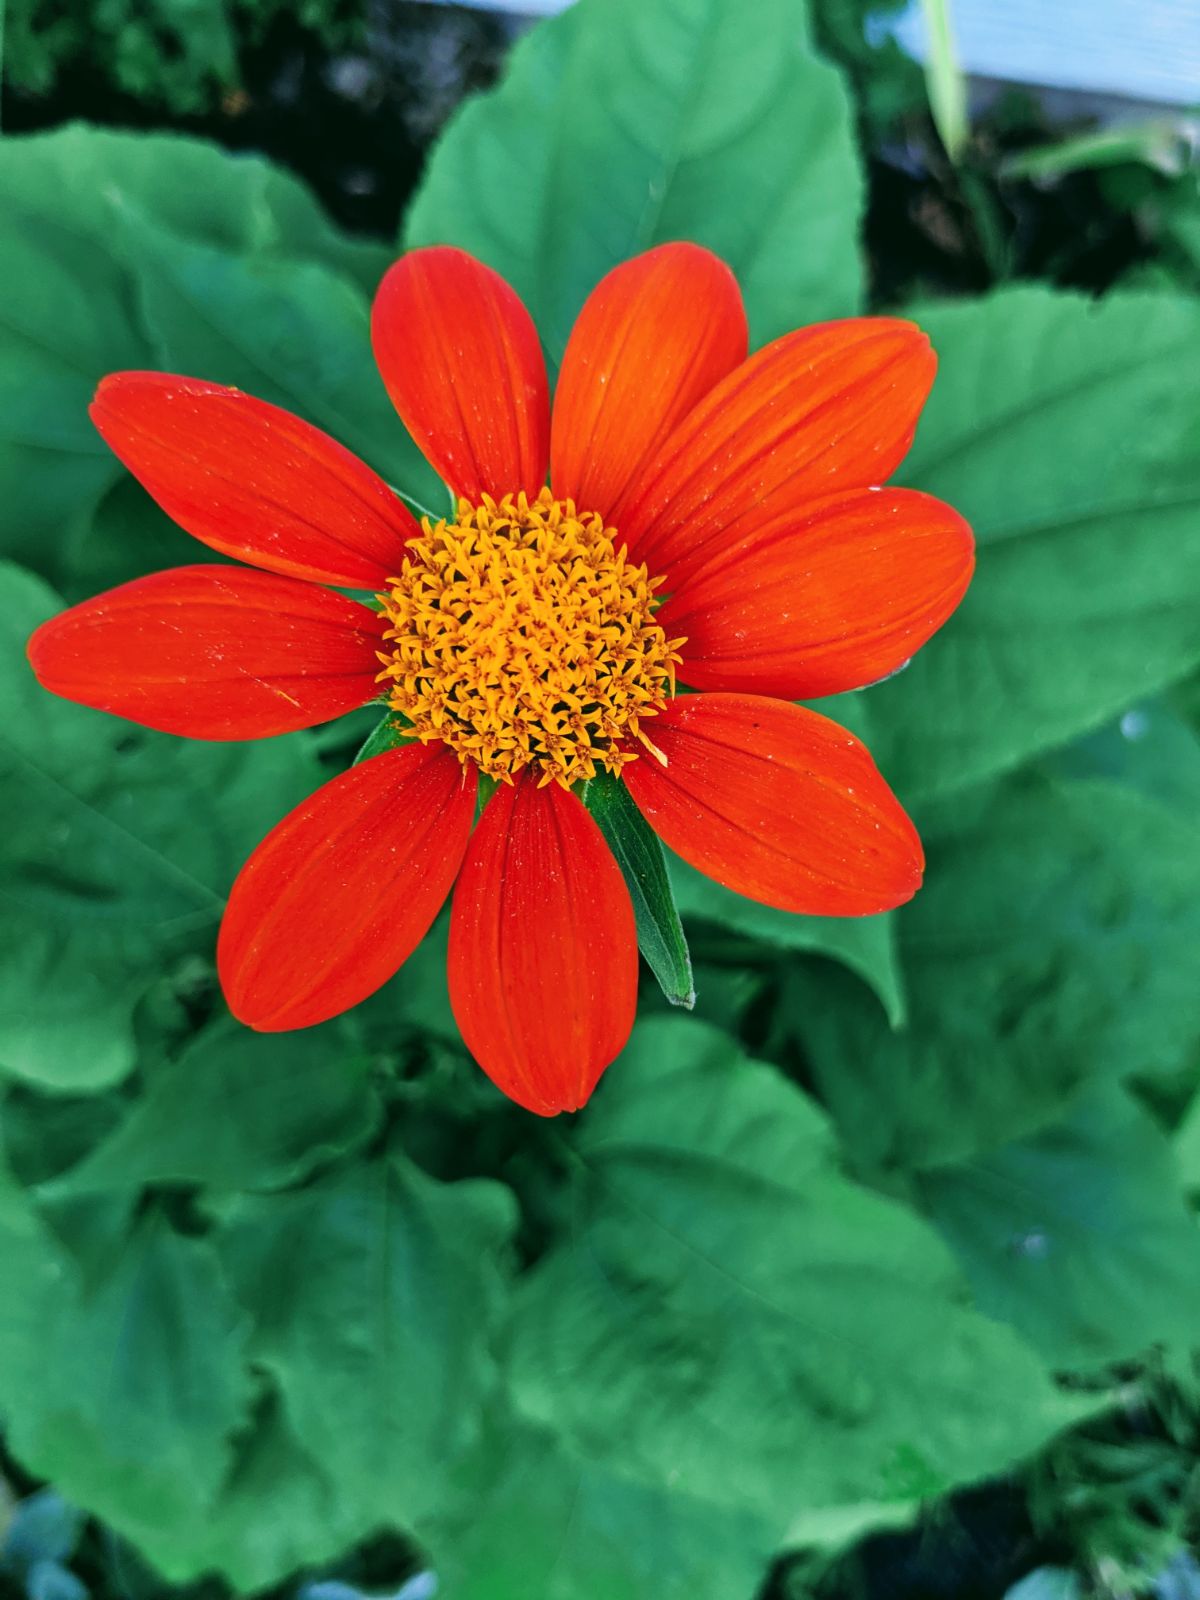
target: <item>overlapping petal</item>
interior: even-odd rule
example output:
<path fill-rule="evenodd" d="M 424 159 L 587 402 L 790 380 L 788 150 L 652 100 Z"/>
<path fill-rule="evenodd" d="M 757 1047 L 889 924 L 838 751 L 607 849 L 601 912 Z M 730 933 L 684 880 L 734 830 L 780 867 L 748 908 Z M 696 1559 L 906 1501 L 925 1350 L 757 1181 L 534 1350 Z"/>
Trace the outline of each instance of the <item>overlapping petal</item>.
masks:
<path fill-rule="evenodd" d="M 445 747 L 414 744 L 375 756 L 326 783 L 279 824 L 255 850 L 233 886 L 218 942 L 218 969 L 228 1004 L 240 1021 L 262 1032 L 304 1028 L 339 1014 L 369 996 L 394 974 L 427 932 L 450 889 L 466 848 L 475 807 L 476 777 Z"/>
<path fill-rule="evenodd" d="M 174 521 L 208 546 L 265 570 L 340 587 L 378 589 L 402 562 L 406 541 L 420 532 L 414 518 L 387 485 L 358 458 L 326 434 L 284 410 L 230 388 L 200 380 L 153 372 L 120 372 L 102 379 L 89 412 L 94 423 L 115 453 Z"/>
<path fill-rule="evenodd" d="M 378 290 L 372 312 L 372 339 L 377 362 L 391 399 L 417 444 L 454 493 L 477 504 L 485 493 L 498 498 L 523 489 L 532 499 L 545 484 L 549 455 L 550 410 L 545 365 L 536 329 L 515 291 L 496 273 L 462 250 L 432 246 L 406 254 L 389 269 Z"/>
<path fill-rule="evenodd" d="M 713 386 L 747 357 L 747 323 L 737 282 L 729 268 L 708 250 L 691 243 L 667 243 L 619 265 L 602 279 L 583 306 L 566 347 L 554 402 L 551 451 L 551 480 L 554 494 L 607 517 L 646 456 Z"/>
<path fill-rule="evenodd" d="M 832 694 L 876 682 L 901 666 L 948 619 L 964 595 L 974 567 L 974 543 L 968 524 L 949 505 L 912 490 L 885 488 L 852 491 L 755 527 L 732 548 L 719 550 L 664 606 L 657 617 L 670 636 L 688 639 L 678 677 L 696 688 L 742 690 L 794 700 Z"/>
<path fill-rule="evenodd" d="M 625 1044 L 633 1023 L 636 1000 L 637 941 L 631 902 L 621 874 L 599 830 L 576 796 L 554 783 L 541 788 L 528 770 L 512 786 L 500 786 L 487 806 L 472 839 L 454 894 L 449 945 L 450 996 L 455 1018 L 469 1051 L 503 1092 L 528 1109 L 546 1117 L 584 1105 L 604 1069 Z"/>
<path fill-rule="evenodd" d="M 342 714 L 375 698 L 382 624 L 373 611 L 330 590 L 272 574 L 214 564 L 173 569 L 132 581 L 50 618 L 32 635 L 27 653 L 42 686 L 63 697 L 162 731 L 198 739 L 231 740 L 260 738 L 309 727 Z"/>
<path fill-rule="evenodd" d="M 611 515 L 633 552 L 676 588 L 721 545 L 735 545 L 752 526 L 837 492 L 882 483 L 905 456 L 937 363 L 926 336 L 912 323 L 889 318 L 865 318 L 818 325 L 783 336 L 755 354 L 710 391 L 644 463 Z"/>
<path fill-rule="evenodd" d="M 700 694 L 680 697 L 646 727 L 666 764 L 646 753 L 623 769 L 633 799 L 665 843 L 691 865 L 738 893 L 784 910 L 817 915 L 864 915 L 889 909 L 910 899 L 921 883 L 923 855 L 915 829 L 879 773 L 865 747 L 844 728 L 810 710 L 754 695 Z"/>

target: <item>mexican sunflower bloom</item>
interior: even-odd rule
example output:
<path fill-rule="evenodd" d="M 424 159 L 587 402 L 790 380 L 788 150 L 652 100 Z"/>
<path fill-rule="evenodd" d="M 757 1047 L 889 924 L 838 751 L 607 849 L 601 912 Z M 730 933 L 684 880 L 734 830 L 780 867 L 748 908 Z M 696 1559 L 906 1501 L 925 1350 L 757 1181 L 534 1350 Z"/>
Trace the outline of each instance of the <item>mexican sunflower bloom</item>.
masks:
<path fill-rule="evenodd" d="M 682 859 L 740 894 L 793 913 L 857 916 L 895 907 L 915 894 L 924 868 L 919 836 L 861 743 L 833 721 L 791 702 L 868 685 L 897 670 L 955 609 L 973 572 L 972 534 L 953 509 L 915 490 L 881 487 L 906 453 L 936 366 L 927 338 L 908 321 L 863 318 L 798 329 L 748 357 L 747 323 L 734 275 L 707 250 L 675 242 L 618 265 L 588 297 L 565 350 L 553 406 L 537 331 L 517 295 L 495 272 L 456 248 L 418 249 L 388 270 L 372 309 L 372 341 L 384 383 L 402 420 L 453 496 L 453 511 L 418 523 L 394 490 L 331 437 L 277 407 L 213 382 L 149 372 L 119 372 L 101 381 L 91 414 L 105 440 L 168 515 L 203 543 L 248 565 L 191 565 L 128 582 L 43 624 L 28 647 L 40 683 L 59 695 L 169 733 L 214 740 L 256 739 L 312 726 L 377 700 L 401 741 L 329 781 L 268 834 L 236 879 L 219 934 L 217 967 L 230 1008 L 243 1023 L 266 1032 L 312 1026 L 360 1002 L 398 971 L 452 892 L 448 987 L 465 1045 L 505 1094 L 543 1116 L 581 1107 L 632 1030 L 638 965 L 634 915 L 623 875 L 580 795 L 599 773 L 624 783 L 644 818 Z"/>

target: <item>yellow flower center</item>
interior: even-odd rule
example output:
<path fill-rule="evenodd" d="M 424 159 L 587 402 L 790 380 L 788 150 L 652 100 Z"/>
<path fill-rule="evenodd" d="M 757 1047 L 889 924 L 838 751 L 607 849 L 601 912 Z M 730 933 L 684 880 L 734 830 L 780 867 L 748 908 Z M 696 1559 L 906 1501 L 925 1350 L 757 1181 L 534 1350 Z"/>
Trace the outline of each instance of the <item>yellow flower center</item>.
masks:
<path fill-rule="evenodd" d="M 380 598 L 388 625 L 380 682 L 387 682 L 390 705 L 412 724 L 412 732 L 423 741 L 439 739 L 494 778 L 508 781 L 527 765 L 540 769 L 541 784 L 556 780 L 565 786 L 594 777 L 599 766 L 614 774 L 636 756 L 627 740 L 653 748 L 639 724 L 662 709 L 674 692 L 674 669 L 682 639 L 669 640 L 653 618 L 657 581 L 631 563 L 600 515 L 578 512 L 572 500 L 556 501 L 545 488 L 532 504 L 523 493 L 473 505 L 461 499 L 455 522 L 422 520 L 424 537 L 411 543 L 401 570 Z"/>

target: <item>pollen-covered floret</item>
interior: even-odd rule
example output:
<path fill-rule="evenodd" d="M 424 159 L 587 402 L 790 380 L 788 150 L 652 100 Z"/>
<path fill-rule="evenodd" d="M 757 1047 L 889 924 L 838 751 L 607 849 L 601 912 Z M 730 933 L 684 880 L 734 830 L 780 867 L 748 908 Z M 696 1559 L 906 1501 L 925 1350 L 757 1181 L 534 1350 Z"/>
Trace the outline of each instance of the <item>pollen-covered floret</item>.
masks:
<path fill-rule="evenodd" d="M 533 503 L 522 493 L 478 504 L 460 500 L 455 521 L 423 522 L 424 538 L 410 542 L 403 568 L 380 598 L 388 625 L 380 679 L 388 685 L 390 702 L 423 741 L 440 740 L 492 777 L 509 781 L 525 766 L 540 768 L 542 784 L 555 780 L 566 786 L 594 777 L 599 766 L 614 774 L 637 755 L 630 742 L 652 747 L 640 723 L 660 711 L 674 693 L 674 671 L 682 639 L 669 639 L 654 619 L 656 581 L 631 561 L 599 514 L 579 513 L 571 500 L 558 501 L 545 488 Z"/>

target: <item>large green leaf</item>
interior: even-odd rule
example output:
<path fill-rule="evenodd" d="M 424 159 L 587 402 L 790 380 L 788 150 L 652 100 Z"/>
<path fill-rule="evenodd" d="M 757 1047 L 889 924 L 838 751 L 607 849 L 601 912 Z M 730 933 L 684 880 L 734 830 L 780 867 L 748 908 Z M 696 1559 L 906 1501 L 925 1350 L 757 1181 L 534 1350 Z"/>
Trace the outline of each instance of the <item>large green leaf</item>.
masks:
<path fill-rule="evenodd" d="M 574 317 L 590 287 L 615 263 L 664 240 L 689 238 L 711 247 L 733 267 L 742 285 L 756 344 L 807 322 L 857 310 L 862 278 L 856 230 L 862 189 L 848 99 L 838 73 L 810 52 L 803 8 L 790 0 L 757 0 L 751 26 L 742 0 L 582 0 L 569 12 L 540 26 L 515 49 L 500 88 L 463 106 L 436 147 L 406 225 L 407 244 L 453 243 L 472 251 L 509 278 L 533 312 L 552 357 L 559 359 Z"/>
<path fill-rule="evenodd" d="M 269 1390 L 233 1444 L 230 1466 L 213 1502 L 194 1505 L 186 1518 L 139 1530 L 139 1547 L 168 1580 L 181 1584 L 194 1582 L 198 1575 L 219 1572 L 239 1594 L 275 1586 L 298 1569 L 323 1565 L 375 1532 L 379 1523 L 370 1509 L 343 1492 L 329 1470 L 300 1446 L 278 1395 Z"/>
<path fill-rule="evenodd" d="M 123 472 L 88 421 L 87 406 L 99 377 L 122 368 L 190 366 L 194 374 L 259 385 L 327 427 L 347 415 L 350 448 L 372 449 L 386 466 L 431 490 L 435 485 L 382 394 L 366 338 L 366 299 L 387 263 L 388 251 L 340 236 L 299 182 L 256 157 L 230 155 L 207 143 L 165 135 L 124 134 L 75 125 L 49 133 L 0 141 L 0 206 L 6 219 L 0 250 L 4 303 L 0 311 L 0 497 L 5 505 L 3 550 L 76 593 L 70 570 L 103 495 Z M 237 343 L 237 318 L 243 318 L 241 357 L 232 360 L 208 323 L 226 327 Z M 351 399 L 322 391 L 326 381 L 351 391 Z M 247 359 L 246 348 L 267 358 L 268 372 Z M 162 307 L 175 284 L 174 314 Z M 382 449 L 385 411 L 391 423 Z M 193 251 L 209 262 L 201 272 Z"/>
<path fill-rule="evenodd" d="M 320 781 L 316 765 L 301 738 L 246 745 L 198 744 L 154 734 L 52 697 L 39 688 L 24 657 L 25 642 L 35 625 L 60 607 L 53 594 L 32 576 L 11 567 L 0 569 L 0 801 L 7 824 L 0 844 L 5 912 L 0 928 L 0 1068 L 61 1089 L 99 1087 L 124 1075 L 135 1061 L 133 1011 L 140 998 L 187 951 L 211 952 L 224 894 L 245 857 L 270 827 Z"/>
<path fill-rule="evenodd" d="M 277 1382 L 298 1441 L 370 1522 L 397 1527 L 439 1511 L 451 1497 L 454 1474 L 479 1437 L 483 1402 L 495 1379 L 489 1343 L 503 1285 L 503 1262 L 513 1219 L 509 1192 L 492 1183 L 439 1184 L 396 1155 L 336 1173 L 303 1189 L 243 1202 L 221 1243 L 241 1300 L 254 1319 L 251 1355 Z"/>
<path fill-rule="evenodd" d="M 844 975 L 831 966 L 797 978 L 785 998 L 823 1096 L 857 1157 L 871 1165 L 922 1166 L 967 1159 L 1053 1120 L 1085 1085 L 1140 1071 L 1177 1067 L 1200 1031 L 1200 993 L 1193 964 L 1200 935 L 1200 862 L 1193 821 L 1130 788 L 1102 779 L 1053 782 L 1036 773 L 945 805 L 924 827 L 929 859 L 926 887 L 897 918 L 900 958 L 909 997 L 909 1027 L 898 1034 L 856 998 Z"/>
<path fill-rule="evenodd" d="M 872 692 L 880 733 L 874 751 L 889 779 L 907 797 L 949 790 L 1010 768 L 1109 719 L 1115 712 L 1183 676 L 1200 658 L 1200 396 L 1194 376 L 1200 361 L 1200 307 L 1191 299 L 1161 295 L 1112 295 L 1102 303 L 1030 285 L 954 306 L 921 306 L 912 312 L 929 332 L 940 357 L 939 377 L 902 477 L 950 501 L 970 519 L 980 543 L 977 575 L 958 614 L 901 675 Z"/>
<path fill-rule="evenodd" d="M 372 292 L 392 253 L 372 241 L 351 238 L 338 231 L 300 180 L 256 154 L 230 152 L 211 142 L 167 133 L 130 133 L 74 122 L 46 133 L 6 138 L 0 156 L 0 194 L 10 215 L 57 219 L 77 233 L 103 242 L 121 209 L 130 202 L 154 215 L 162 226 L 181 236 L 239 254 L 315 260 L 357 279 L 365 291 Z"/>
<path fill-rule="evenodd" d="M 229 1465 L 228 1439 L 250 1405 L 250 1379 L 243 1363 L 245 1323 L 222 1281 L 209 1243 L 176 1235 L 158 1214 L 149 1211 L 123 1243 L 115 1258 L 78 1280 L 44 1237 L 41 1250 L 55 1266 L 51 1288 L 39 1283 L 37 1329 L 0 1376 L 0 1409 L 6 1414 L 10 1446 L 28 1470 L 53 1480 L 65 1495 L 89 1507 L 133 1539 L 189 1517 L 213 1501 Z M 6 1293 L 25 1294 L 30 1284 L 6 1273 Z M 12 1249 L 12 1239 L 0 1237 L 0 1250 Z"/>
<path fill-rule="evenodd" d="M 1187 1211 L 1167 1139 L 1122 1091 L 1110 1088 L 1085 1098 L 1067 1119 L 960 1166 L 934 1169 L 919 1178 L 920 1197 L 961 1262 L 983 1310 L 1016 1327 L 1056 1366 L 1077 1366 L 1133 1357 L 1154 1343 L 1193 1344 L 1200 1321 L 1200 1231 Z"/>
<path fill-rule="evenodd" d="M 177 1059 L 148 1071 L 142 1091 L 121 1123 L 56 1185 L 56 1193 L 71 1195 L 165 1183 L 203 1184 L 220 1189 L 264 1189 L 297 1182 L 333 1155 L 366 1142 L 380 1124 L 381 1102 L 368 1080 L 365 1061 L 351 1057 L 341 1023 L 295 1033 L 259 1035 L 225 1021 L 199 1033 Z"/>
<path fill-rule="evenodd" d="M 769 1067 L 744 1060 L 728 1040 L 690 1020 L 671 1018 L 644 1026 L 593 1102 L 573 1149 L 578 1174 L 558 1244 L 518 1288 L 510 1337 L 510 1377 L 517 1404 L 530 1421 L 557 1432 L 575 1459 L 622 1479 L 753 1516 L 781 1536 L 799 1509 L 907 1500 L 999 1468 L 1036 1446 L 1069 1415 L 1040 1364 L 1016 1336 L 973 1311 L 944 1245 L 914 1214 L 843 1179 L 829 1129 L 811 1101 Z"/>
<path fill-rule="evenodd" d="M 736 933 L 774 952 L 804 952 L 828 957 L 845 965 L 874 990 L 890 1022 L 897 1026 L 905 1016 L 903 981 L 896 957 L 893 918 L 889 915 L 855 918 L 829 918 L 797 915 L 766 906 L 729 890 L 672 856 L 669 861 L 671 880 L 677 907 L 696 938 L 703 939 L 703 928 Z M 737 953 L 739 963 L 753 957 L 754 951 L 743 946 Z"/>
<path fill-rule="evenodd" d="M 432 1541 L 444 1600 L 512 1600 L 516 1596 L 537 1596 L 539 1600 L 671 1600 L 750 1600 L 774 1552 L 771 1529 L 745 1511 L 721 1501 L 698 1500 L 672 1486 L 637 1483 L 617 1470 L 573 1457 L 549 1434 L 507 1419 L 491 1441 L 496 1476 L 471 1506 L 470 1515 Z"/>
<path fill-rule="evenodd" d="M 409 438 L 388 398 L 371 353 L 368 300 L 353 282 L 322 264 L 234 254 L 177 237 L 140 210 L 127 208 L 122 218 L 127 254 L 136 267 L 139 305 L 156 352 L 165 367 L 237 386 L 315 423 L 365 459 L 388 480 L 432 504 L 442 495 L 438 481 Z"/>

